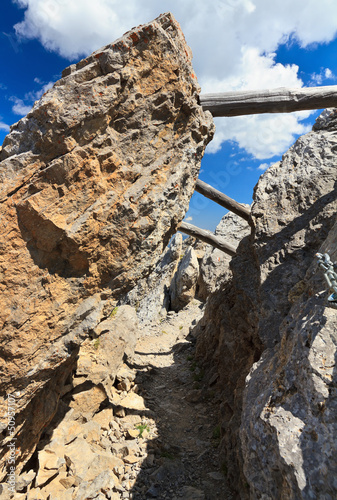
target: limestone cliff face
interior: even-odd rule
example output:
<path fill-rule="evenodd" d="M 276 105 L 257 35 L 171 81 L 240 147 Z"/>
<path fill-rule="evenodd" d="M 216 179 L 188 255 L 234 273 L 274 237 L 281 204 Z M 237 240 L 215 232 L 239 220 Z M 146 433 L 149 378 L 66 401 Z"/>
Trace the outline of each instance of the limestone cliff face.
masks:
<path fill-rule="evenodd" d="M 199 89 L 191 63 L 191 54 L 178 24 L 170 14 L 164 14 L 151 23 L 135 28 L 120 39 L 65 70 L 61 79 L 34 106 L 29 114 L 13 126 L 0 151 L 1 251 L 0 259 L 1 391 L 4 396 L 19 390 L 17 411 L 18 467 L 31 455 L 44 425 L 52 419 L 56 409 L 60 390 L 73 369 L 81 342 L 90 335 L 99 335 L 94 328 L 111 313 L 114 298 L 132 288 L 137 280 L 150 272 L 186 212 L 198 173 L 205 146 L 212 136 L 214 128 L 211 115 L 203 112 L 197 101 Z M 5 415 L 6 401 L 2 398 L 1 411 Z"/>
<path fill-rule="evenodd" d="M 222 430 L 222 451 L 228 465 L 228 474 L 234 485 L 240 484 L 240 498 L 291 499 L 334 498 L 337 492 L 336 475 L 336 429 L 337 411 L 335 358 L 337 350 L 336 310 L 327 305 L 327 287 L 322 274 L 317 268 L 315 252 L 328 252 L 333 260 L 337 261 L 336 242 L 336 152 L 337 139 L 336 114 L 333 109 L 319 118 L 312 132 L 300 138 L 284 156 L 281 162 L 274 165 L 264 173 L 255 189 L 252 211 L 253 233 L 241 241 L 237 255 L 231 262 L 233 277 L 209 299 L 204 320 L 199 327 L 198 354 L 207 366 L 213 365 L 207 375 L 214 381 L 217 377 L 217 389 L 222 392 L 222 403 L 220 407 Z"/>

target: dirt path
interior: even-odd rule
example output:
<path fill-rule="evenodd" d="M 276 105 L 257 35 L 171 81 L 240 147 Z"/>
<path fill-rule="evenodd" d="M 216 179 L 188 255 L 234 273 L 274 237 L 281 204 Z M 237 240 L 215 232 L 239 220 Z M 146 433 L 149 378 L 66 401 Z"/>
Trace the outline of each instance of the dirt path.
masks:
<path fill-rule="evenodd" d="M 215 500 L 232 498 L 226 482 L 224 470 L 220 471 L 217 453 L 217 447 L 219 443 L 219 431 L 216 410 L 213 406 L 210 392 L 203 387 L 203 374 L 194 361 L 194 343 L 190 331 L 191 324 L 201 315 L 201 303 L 194 300 L 189 307 L 178 313 L 169 312 L 167 319 L 160 324 L 143 328 L 137 346 L 133 363 L 138 372 L 136 379 L 140 394 L 144 399 L 148 411 L 150 435 L 155 436 L 147 441 L 147 457 L 137 475 L 130 497 L 136 500 L 153 498 L 173 500 L 177 498 L 188 500 Z"/>
<path fill-rule="evenodd" d="M 190 330 L 202 315 L 202 304 L 195 300 L 180 313 L 170 312 L 165 320 L 158 324 L 139 328 L 139 338 L 134 355 L 119 370 L 110 398 L 104 399 L 105 394 L 95 384 L 87 388 L 78 372 L 59 404 L 59 409 L 54 420 L 41 439 L 35 452 L 16 482 L 17 492 L 14 500 L 118 500 L 122 499 L 143 500 L 158 499 L 175 500 L 230 500 L 232 497 L 226 483 L 225 470 L 221 470 L 217 452 L 220 436 L 218 425 L 217 408 L 212 391 L 204 381 L 202 370 L 197 366 L 194 357 L 195 346 Z M 85 353 L 79 360 L 79 371 L 89 359 Z M 13 495 L 6 493 L 0 493 L 3 500 L 13 500 Z"/>

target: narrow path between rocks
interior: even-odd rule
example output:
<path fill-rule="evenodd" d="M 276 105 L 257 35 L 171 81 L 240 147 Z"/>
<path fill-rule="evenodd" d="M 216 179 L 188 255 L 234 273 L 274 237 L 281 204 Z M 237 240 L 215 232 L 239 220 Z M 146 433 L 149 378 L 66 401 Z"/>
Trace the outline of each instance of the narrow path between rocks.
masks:
<path fill-rule="evenodd" d="M 144 399 L 147 410 L 141 424 L 144 428 L 142 436 L 146 450 L 146 457 L 143 462 L 133 474 L 133 487 L 128 491 L 123 492 L 121 498 L 131 498 L 138 500 L 151 498 L 166 499 L 204 500 L 232 499 L 225 477 L 225 470 L 221 470 L 217 454 L 220 432 L 218 425 L 217 410 L 212 401 L 213 392 L 203 387 L 203 373 L 194 360 L 194 340 L 190 331 L 202 314 L 202 303 L 194 299 L 191 304 L 178 313 L 169 312 L 167 318 L 159 324 L 142 328 L 132 363 L 137 370 L 136 390 Z"/>
<path fill-rule="evenodd" d="M 137 344 L 134 353 L 119 370 L 109 398 L 98 383 L 87 380 L 89 373 L 100 380 L 106 376 L 102 366 L 93 362 L 103 348 L 97 339 L 88 341 L 79 358 L 73 378 L 65 388 L 55 417 L 42 436 L 35 452 L 16 481 L 16 500 L 117 500 L 121 499 L 144 500 L 157 499 L 178 500 L 231 500 L 232 496 L 226 482 L 226 469 L 219 464 L 218 451 L 220 433 L 216 395 L 204 381 L 203 373 L 194 358 L 195 340 L 191 332 L 203 313 L 203 304 L 195 299 L 179 313 L 169 312 L 165 320 L 157 323 L 139 327 Z M 13 500 L 13 495 L 2 491 L 0 499 Z"/>

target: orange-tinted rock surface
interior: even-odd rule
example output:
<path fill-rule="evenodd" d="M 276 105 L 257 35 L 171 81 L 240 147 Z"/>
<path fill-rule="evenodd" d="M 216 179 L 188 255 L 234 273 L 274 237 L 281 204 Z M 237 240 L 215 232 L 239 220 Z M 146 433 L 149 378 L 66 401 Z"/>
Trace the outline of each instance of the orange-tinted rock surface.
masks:
<path fill-rule="evenodd" d="M 134 29 L 115 42 L 65 70 L 62 78 L 34 106 L 29 114 L 13 126 L 0 151 L 0 213 L 1 223 L 0 284 L 1 372 L 2 414 L 6 416 L 7 406 L 6 396 L 18 391 L 16 412 L 17 466 L 24 463 L 32 453 L 43 428 L 52 418 L 56 410 L 60 391 L 74 368 L 80 345 L 111 312 L 113 299 L 134 286 L 137 280 L 150 272 L 186 212 L 206 145 L 212 137 L 214 127 L 210 113 L 204 113 L 198 103 L 199 88 L 191 63 L 191 54 L 178 24 L 169 13 L 152 22 Z M 8 436 L 2 445 L 2 459 L 5 464 Z"/>

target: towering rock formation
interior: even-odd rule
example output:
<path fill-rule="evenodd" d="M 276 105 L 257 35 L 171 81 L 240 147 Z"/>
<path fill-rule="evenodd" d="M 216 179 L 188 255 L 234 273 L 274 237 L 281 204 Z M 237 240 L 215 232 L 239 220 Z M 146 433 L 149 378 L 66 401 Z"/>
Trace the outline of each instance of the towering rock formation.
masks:
<path fill-rule="evenodd" d="M 222 392 L 221 416 L 222 432 L 222 451 L 227 464 L 229 477 L 240 490 L 239 498 L 263 499 L 333 499 L 337 494 L 336 471 L 337 374 L 336 369 L 337 340 L 336 325 L 337 310 L 327 303 L 328 290 L 323 275 L 317 268 L 315 252 L 328 252 L 333 261 L 337 261 L 337 237 L 336 214 L 337 205 L 336 174 L 337 122 L 335 109 L 323 113 L 316 122 L 312 132 L 300 138 L 278 163 L 269 168 L 261 177 L 255 189 L 252 211 L 253 234 L 243 239 L 231 264 L 234 277 L 209 299 L 205 318 L 199 326 L 198 355 L 209 368 L 208 375 L 211 381 L 218 380 L 217 389 Z"/>
<path fill-rule="evenodd" d="M 7 395 L 16 393 L 16 428 L 17 470 L 31 456 L 42 430 L 54 415 L 62 387 L 74 368 L 80 346 L 84 339 L 100 335 L 99 323 L 107 318 L 113 308 L 113 299 L 132 288 L 138 279 L 149 274 L 185 213 L 193 191 L 205 147 L 212 136 L 214 128 L 211 116 L 198 105 L 199 86 L 191 64 L 191 54 L 179 25 L 169 13 L 152 22 L 134 29 L 120 39 L 64 70 L 62 77 L 34 106 L 27 116 L 13 126 L 0 151 L 1 208 L 0 305 L 1 349 L 1 415 L 7 415 Z M 3 437 L 1 456 L 5 466 L 8 437 L 2 423 Z M 4 465 L 1 470 L 2 478 L 6 472 Z"/>

